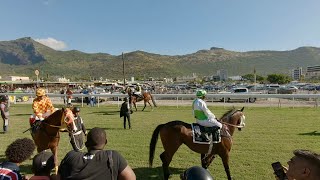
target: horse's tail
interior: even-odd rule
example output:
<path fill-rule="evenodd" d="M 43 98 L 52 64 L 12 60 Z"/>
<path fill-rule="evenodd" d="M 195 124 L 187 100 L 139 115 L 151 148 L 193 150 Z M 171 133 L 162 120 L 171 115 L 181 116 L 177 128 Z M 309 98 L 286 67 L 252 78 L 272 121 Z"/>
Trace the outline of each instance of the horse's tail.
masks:
<path fill-rule="evenodd" d="M 158 137 L 160 130 L 164 125 L 165 124 L 161 124 L 157 126 L 152 135 L 151 142 L 150 141 L 149 156 L 149 166 L 152 167 L 154 156 L 156 144 L 158 140 Z"/>
<path fill-rule="evenodd" d="M 152 102 L 153 102 L 154 106 L 154 107 L 158 107 L 157 106 L 153 96 L 150 94 Z"/>

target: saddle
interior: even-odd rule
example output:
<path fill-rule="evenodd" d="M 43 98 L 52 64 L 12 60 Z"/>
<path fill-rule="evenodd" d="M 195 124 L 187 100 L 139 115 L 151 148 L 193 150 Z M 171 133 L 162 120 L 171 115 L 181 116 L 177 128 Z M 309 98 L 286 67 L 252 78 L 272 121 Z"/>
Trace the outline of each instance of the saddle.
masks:
<path fill-rule="evenodd" d="M 216 143 L 220 143 L 221 141 L 221 133 L 220 128 L 215 126 L 213 127 L 208 127 L 202 126 L 196 123 L 192 123 L 192 125 L 193 141 L 194 143 L 205 144 Z"/>

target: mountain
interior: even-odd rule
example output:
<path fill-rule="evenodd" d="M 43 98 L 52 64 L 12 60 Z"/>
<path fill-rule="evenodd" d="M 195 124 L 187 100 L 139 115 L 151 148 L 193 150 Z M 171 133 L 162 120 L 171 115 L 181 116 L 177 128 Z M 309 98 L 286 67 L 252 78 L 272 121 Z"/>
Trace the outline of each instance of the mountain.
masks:
<path fill-rule="evenodd" d="M 236 75 L 252 74 L 255 67 L 258 75 L 265 76 L 269 74 L 276 73 L 289 74 L 290 70 L 299 67 L 307 68 L 307 66 L 320 65 L 320 48 L 314 47 L 302 47 L 289 51 L 259 51 L 239 52 L 231 51 L 216 47 L 213 47 L 208 50 L 200 50 L 191 54 L 173 56 L 156 54 L 140 51 L 129 52 L 124 55 L 125 71 L 125 75 L 128 80 L 131 77 L 141 78 L 148 77 L 162 78 L 167 77 L 190 76 L 193 72 L 201 76 L 216 75 L 217 70 L 223 69 L 227 70 L 229 76 Z M 74 80 L 87 80 L 93 77 L 98 78 L 119 79 L 123 78 L 123 61 L 121 55 L 115 56 L 105 53 L 84 53 L 76 50 L 66 51 L 57 51 L 35 41 L 32 38 L 26 37 L 20 39 L 9 41 L 0 41 L 0 76 L 14 75 L 23 76 L 29 76 L 34 79 L 34 70 L 39 69 L 40 73 L 40 77 L 52 80 L 58 77 L 65 77 Z"/>

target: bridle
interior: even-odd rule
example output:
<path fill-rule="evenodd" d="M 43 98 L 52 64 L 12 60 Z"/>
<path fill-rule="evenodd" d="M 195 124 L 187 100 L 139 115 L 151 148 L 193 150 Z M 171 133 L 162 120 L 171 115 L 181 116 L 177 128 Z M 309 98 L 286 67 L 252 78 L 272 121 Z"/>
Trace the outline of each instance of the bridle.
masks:
<path fill-rule="evenodd" d="M 45 122 L 42 122 L 42 123 L 47 125 L 51 127 L 58 128 L 60 129 L 65 127 L 65 125 L 69 123 L 68 122 L 66 119 L 69 117 L 65 115 L 69 112 L 64 111 L 61 118 L 60 123 L 61 121 L 60 125 L 61 124 L 60 126 L 49 124 Z M 67 130 L 69 131 L 68 127 Z"/>
<path fill-rule="evenodd" d="M 244 128 L 245 126 L 245 116 L 243 113 L 240 118 L 241 119 L 240 124 L 241 125 L 236 125 L 221 121 L 221 123 L 226 125 L 238 128 Z M 227 120 L 228 118 L 228 122 L 229 120 L 233 114 L 234 114 L 240 110 L 238 110 L 234 112 L 229 116 L 228 116 Z"/>

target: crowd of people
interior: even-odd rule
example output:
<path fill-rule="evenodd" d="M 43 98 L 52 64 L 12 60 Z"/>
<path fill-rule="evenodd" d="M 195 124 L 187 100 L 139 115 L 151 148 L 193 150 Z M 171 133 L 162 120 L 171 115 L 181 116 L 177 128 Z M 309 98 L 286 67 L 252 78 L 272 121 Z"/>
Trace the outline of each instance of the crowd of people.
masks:
<path fill-rule="evenodd" d="M 72 106 L 71 101 L 66 100 L 68 107 L 71 108 L 74 115 L 74 122 L 75 130 L 69 132 L 70 140 L 73 149 L 65 155 L 59 166 L 58 174 L 51 173 L 55 166 L 54 161 L 53 154 L 47 150 L 40 152 L 33 157 L 32 168 L 33 175 L 29 177 L 21 175 L 19 166 L 26 160 L 32 156 L 36 148 L 33 140 L 27 138 L 17 139 L 8 146 L 5 152 L 6 160 L 0 163 L 0 179 L 28 179 L 32 180 L 49 179 L 108 179 L 112 180 L 117 179 L 132 180 L 136 179 L 136 175 L 124 157 L 118 152 L 114 150 L 104 150 L 108 142 L 106 133 L 104 129 L 96 127 L 87 132 L 84 122 L 80 115 L 80 108 Z M 307 150 L 293 150 L 294 155 L 288 162 L 288 167 L 282 167 L 279 169 L 285 173 L 281 177 L 275 169 L 275 178 L 281 180 L 287 179 L 292 180 L 315 180 L 320 179 L 320 155 L 314 152 Z M 203 126 L 222 128 L 222 124 L 216 119 L 214 114 L 208 108 L 204 100 L 207 94 L 205 90 L 200 90 L 196 92 L 197 98 L 193 101 L 192 108 L 193 115 L 197 123 Z M 33 102 L 32 106 L 34 114 L 30 119 L 30 125 L 33 127 L 38 126 L 42 121 L 56 110 L 53 105 L 49 97 L 47 97 L 44 89 L 38 88 L 36 91 L 36 97 Z M 179 177 L 184 180 L 210 180 L 214 179 L 210 172 L 201 167 L 193 166 L 184 171 Z M 3 120 L 3 130 L 5 134 L 8 130 L 9 118 L 8 96 L 0 96 L 0 102 L 1 116 Z M 125 130 L 128 121 L 128 128 L 131 129 L 130 115 L 132 111 L 126 97 L 120 109 L 120 117 L 123 117 L 123 127 Z M 82 152 L 83 147 L 87 148 L 87 152 Z M 86 136 L 86 142 L 83 141 L 83 136 Z M 71 99 L 72 93 L 69 93 L 70 97 Z M 32 129 L 37 131 L 37 128 Z"/>

